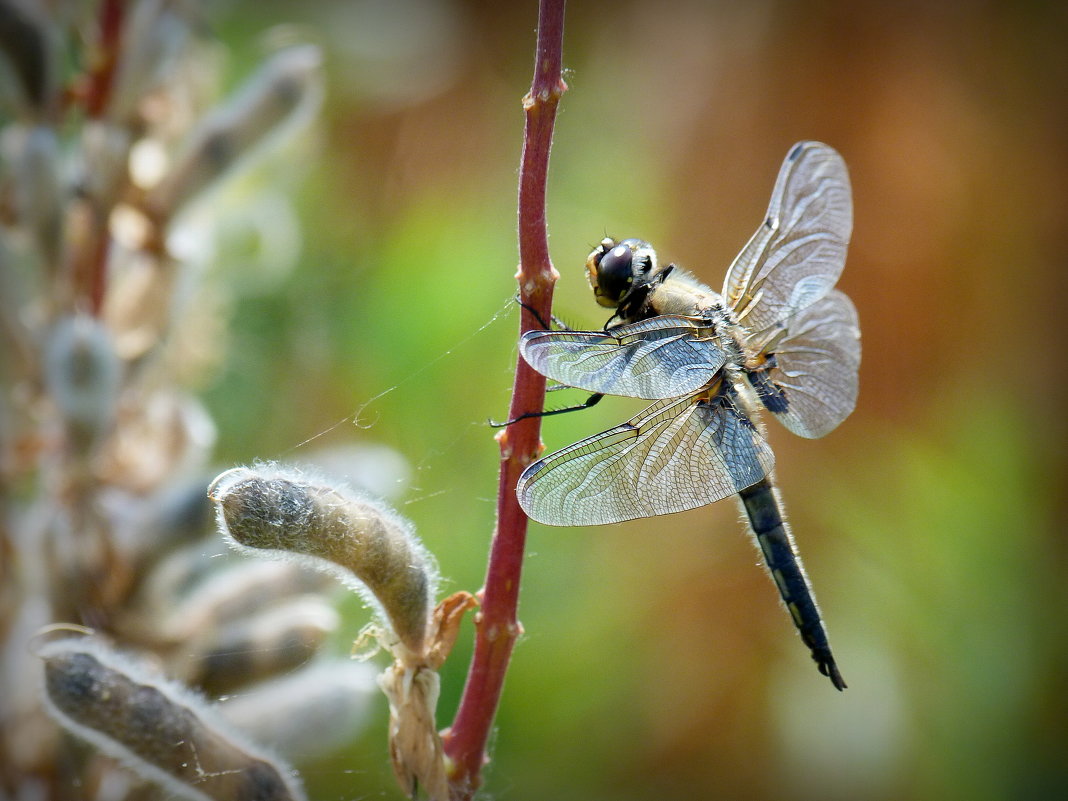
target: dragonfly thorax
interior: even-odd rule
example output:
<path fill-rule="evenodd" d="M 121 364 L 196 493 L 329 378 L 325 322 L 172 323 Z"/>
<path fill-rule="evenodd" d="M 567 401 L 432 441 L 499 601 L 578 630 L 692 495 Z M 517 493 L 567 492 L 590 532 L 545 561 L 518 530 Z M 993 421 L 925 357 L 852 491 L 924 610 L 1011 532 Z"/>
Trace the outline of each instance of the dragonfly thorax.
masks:
<path fill-rule="evenodd" d="M 728 312 L 723 297 L 681 268 L 675 267 L 670 274 L 649 293 L 644 316 L 673 315 L 707 319 L 714 322 L 733 323 Z"/>

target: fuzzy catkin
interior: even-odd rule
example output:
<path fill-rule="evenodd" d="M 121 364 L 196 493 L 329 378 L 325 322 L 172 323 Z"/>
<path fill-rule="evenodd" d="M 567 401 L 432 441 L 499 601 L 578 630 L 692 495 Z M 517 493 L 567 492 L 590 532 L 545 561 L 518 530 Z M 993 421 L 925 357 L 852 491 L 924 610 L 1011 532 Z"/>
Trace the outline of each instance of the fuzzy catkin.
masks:
<path fill-rule="evenodd" d="M 300 45 L 279 51 L 260 68 L 227 103 L 219 107 L 200 123 L 185 151 L 161 182 L 149 192 L 146 202 L 147 211 L 158 220 L 168 219 L 188 201 L 226 172 L 234 163 L 255 149 L 267 137 L 283 127 L 303 109 L 315 107 L 319 103 L 321 52 L 313 45 Z"/>
<path fill-rule="evenodd" d="M 273 604 L 255 615 L 207 631 L 187 641 L 181 660 L 188 666 L 182 678 L 213 696 L 225 694 L 245 685 L 297 669 L 312 659 L 332 631 L 336 629 L 341 619 L 333 606 L 317 595 L 308 595 Z"/>
<path fill-rule="evenodd" d="M 415 536 L 409 523 L 379 501 L 358 497 L 346 489 L 310 481 L 294 470 L 270 467 L 253 469 L 237 468 L 217 477 L 208 493 L 217 504 L 220 528 L 241 546 L 311 556 L 342 568 L 367 587 L 383 610 L 400 642 L 416 659 L 424 652 L 434 596 L 436 575 L 432 561 Z"/>
<path fill-rule="evenodd" d="M 241 729 L 255 733 L 258 740 L 284 755 L 300 755 L 301 760 L 310 761 L 329 754 L 351 741 L 371 720 L 373 700 L 379 691 L 375 681 L 375 669 L 370 663 L 344 659 L 318 661 L 308 667 L 253 686 L 231 696 L 218 706 L 220 713 Z"/>
<path fill-rule="evenodd" d="M 110 334 L 98 320 L 87 315 L 73 315 L 60 319 L 51 330 L 44 354 L 44 375 L 50 394 L 66 423 L 71 437 L 82 449 L 101 437 L 113 425 L 122 376 L 122 368 Z"/>
<path fill-rule="evenodd" d="M 214 713 L 203 700 L 163 678 L 148 674 L 142 667 L 98 643 L 86 640 L 68 640 L 46 644 L 40 654 L 44 661 L 45 691 L 51 713 L 69 730 L 122 761 L 143 778 L 150 779 L 183 798 L 229 801 L 297 801 L 305 798 L 287 765 L 242 743 L 235 733 L 220 729 Z"/>

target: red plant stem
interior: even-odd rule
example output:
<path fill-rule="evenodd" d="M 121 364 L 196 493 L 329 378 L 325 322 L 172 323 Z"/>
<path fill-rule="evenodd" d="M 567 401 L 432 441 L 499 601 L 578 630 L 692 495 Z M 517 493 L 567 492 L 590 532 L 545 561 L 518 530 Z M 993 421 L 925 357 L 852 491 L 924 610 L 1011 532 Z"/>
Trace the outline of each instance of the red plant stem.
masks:
<path fill-rule="evenodd" d="M 79 251 L 72 256 L 72 279 L 75 297 L 80 301 L 87 298 L 89 311 L 95 315 L 100 314 L 106 293 L 107 261 L 110 244 L 107 211 L 90 197 L 87 201 L 87 221 Z M 83 101 L 87 115 L 94 118 L 102 117 L 110 99 L 121 46 L 122 30 L 129 0 L 103 0 L 99 12 L 99 38 L 95 62 L 85 81 Z"/>
<path fill-rule="evenodd" d="M 450 781 L 453 799 L 470 799 L 479 785 L 486 744 L 501 694 L 512 649 L 521 630 L 516 613 L 528 518 L 516 502 L 515 487 L 521 473 L 540 453 L 540 418 L 527 418 L 503 430 L 497 437 L 501 451 L 496 528 L 492 541 L 480 612 L 476 617 L 476 638 L 474 652 L 461 702 L 453 726 L 443 735 L 445 752 L 451 761 Z M 549 257 L 545 207 L 548 161 L 559 98 L 567 88 L 561 76 L 565 0 L 540 0 L 535 69 L 531 89 L 523 102 L 526 118 L 519 184 L 519 235 L 520 267 L 517 275 L 521 302 L 549 320 L 553 287 L 558 277 Z M 520 358 L 517 363 L 509 419 L 543 409 L 546 381 Z M 526 307 L 521 314 L 520 333 L 542 326 Z"/>
<path fill-rule="evenodd" d="M 87 113 L 94 118 L 102 116 L 110 99 L 114 75 L 118 60 L 122 28 L 128 0 L 104 0 L 101 6 L 99 17 L 100 29 L 97 62 L 90 76 L 85 104 Z"/>

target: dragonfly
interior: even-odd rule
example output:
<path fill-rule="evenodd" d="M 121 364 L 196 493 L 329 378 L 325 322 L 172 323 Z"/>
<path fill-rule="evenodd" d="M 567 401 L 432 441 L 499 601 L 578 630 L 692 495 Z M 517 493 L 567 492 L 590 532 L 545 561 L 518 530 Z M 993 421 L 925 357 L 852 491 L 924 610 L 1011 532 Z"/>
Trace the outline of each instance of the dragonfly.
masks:
<path fill-rule="evenodd" d="M 525 333 L 519 351 L 531 367 L 561 385 L 591 392 L 588 407 L 607 394 L 655 401 L 631 419 L 531 463 L 521 475 L 515 492 L 528 517 L 554 527 L 600 525 L 691 510 L 736 495 L 779 593 L 820 672 L 839 690 L 847 688 L 832 654 L 824 624 L 773 479 L 774 457 L 759 416 L 765 411 L 798 437 L 819 438 L 833 430 L 854 410 L 858 392 L 860 337 L 857 313 L 851 299 L 834 287 L 843 270 L 852 229 L 852 194 L 846 163 L 832 147 L 808 140 L 791 147 L 777 177 L 765 219 L 731 265 L 718 293 L 675 264 L 662 264 L 648 241 L 605 238 L 588 257 L 585 270 L 598 304 L 615 310 L 603 331 L 541 330 Z"/>

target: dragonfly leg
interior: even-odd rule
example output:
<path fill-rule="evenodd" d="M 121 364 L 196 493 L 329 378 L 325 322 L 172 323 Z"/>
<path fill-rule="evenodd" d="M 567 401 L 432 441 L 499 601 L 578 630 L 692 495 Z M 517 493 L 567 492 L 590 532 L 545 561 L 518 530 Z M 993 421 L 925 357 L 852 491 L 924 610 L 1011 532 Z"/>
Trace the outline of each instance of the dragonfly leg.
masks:
<path fill-rule="evenodd" d="M 571 412 L 589 408 L 595 405 L 604 397 L 604 393 L 594 393 L 589 396 L 586 401 L 581 404 L 571 406 L 557 409 L 525 413 L 518 416 L 505 422 L 501 422 L 489 420 L 489 425 L 494 428 L 501 428 L 509 426 L 521 420 L 531 418 L 552 416 Z"/>
<path fill-rule="evenodd" d="M 544 319 L 538 311 L 528 304 L 524 302 L 516 295 L 515 299 L 518 304 L 532 315 L 544 330 L 553 330 L 553 324 L 559 330 L 572 330 L 566 325 L 554 314 L 550 314 L 550 321 L 552 325 L 546 323 Z"/>
<path fill-rule="evenodd" d="M 838 690 L 847 688 L 834 659 L 811 586 L 806 575 L 791 534 L 783 518 L 777 493 L 767 478 L 738 493 L 763 553 L 766 565 L 771 574 L 803 640 L 810 650 L 821 673 L 829 678 Z"/>

